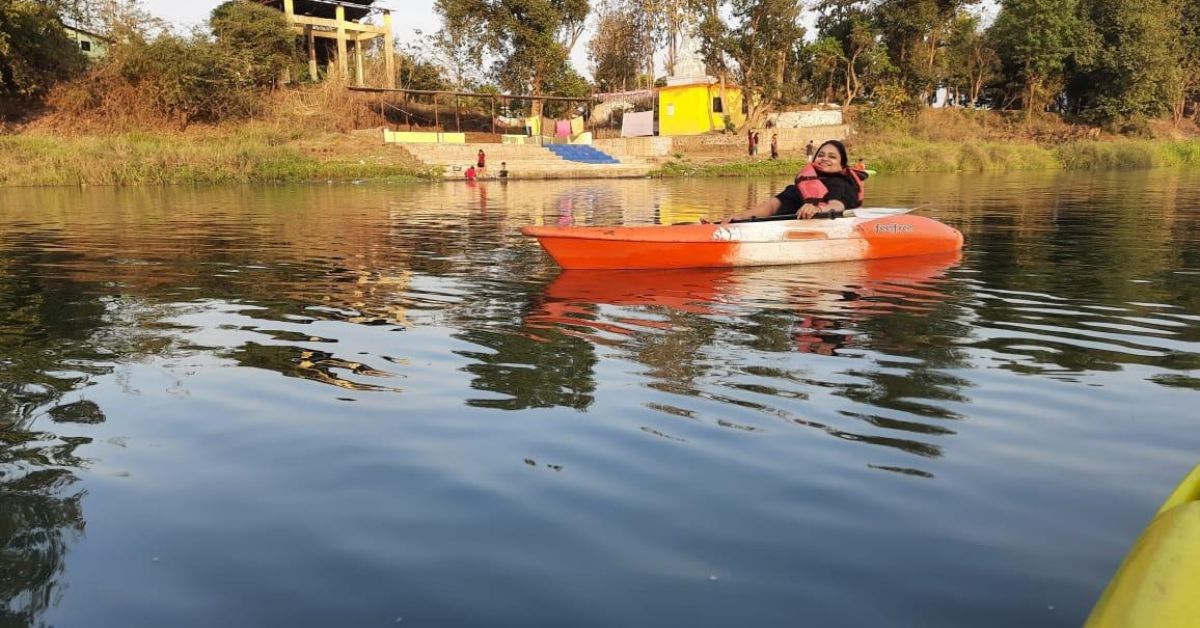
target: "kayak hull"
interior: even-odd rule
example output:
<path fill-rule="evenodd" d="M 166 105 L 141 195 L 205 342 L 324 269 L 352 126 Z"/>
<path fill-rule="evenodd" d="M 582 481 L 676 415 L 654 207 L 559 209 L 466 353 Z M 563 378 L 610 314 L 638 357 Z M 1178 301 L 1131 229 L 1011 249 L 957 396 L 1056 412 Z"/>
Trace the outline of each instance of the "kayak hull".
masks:
<path fill-rule="evenodd" d="M 1195 627 L 1200 616 L 1200 534 L 1200 466 L 1197 466 L 1179 485 L 1162 506 L 1128 554 L 1094 608 L 1085 624 L 1085 628 L 1176 628 Z"/>
<path fill-rule="evenodd" d="M 875 259 L 955 252 L 962 248 L 963 237 L 959 231 L 929 218 L 909 215 L 896 215 L 877 218 L 854 218 L 748 222 L 725 225 L 707 224 L 665 226 L 657 225 L 610 227 L 524 227 L 521 232 L 537 239 L 550 256 L 564 269 L 655 269 L 787 265 Z"/>

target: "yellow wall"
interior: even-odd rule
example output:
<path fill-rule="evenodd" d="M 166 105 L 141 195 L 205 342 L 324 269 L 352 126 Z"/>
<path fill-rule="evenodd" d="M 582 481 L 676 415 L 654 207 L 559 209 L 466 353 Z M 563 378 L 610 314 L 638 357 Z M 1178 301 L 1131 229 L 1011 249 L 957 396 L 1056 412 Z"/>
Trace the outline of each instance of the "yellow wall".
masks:
<path fill-rule="evenodd" d="M 384 129 L 384 139 L 385 143 L 444 143 L 461 144 L 465 143 L 465 134 L 461 133 L 414 132 L 407 132 L 391 131 Z"/>
<path fill-rule="evenodd" d="M 729 115 L 736 126 L 746 121 L 742 111 L 742 98 L 740 90 L 727 84 L 725 91 L 724 113 L 716 113 L 712 111 L 713 99 L 721 95 L 720 85 L 695 84 L 691 85 L 668 86 L 659 88 L 659 136 L 691 135 L 724 130 L 724 115 Z"/>

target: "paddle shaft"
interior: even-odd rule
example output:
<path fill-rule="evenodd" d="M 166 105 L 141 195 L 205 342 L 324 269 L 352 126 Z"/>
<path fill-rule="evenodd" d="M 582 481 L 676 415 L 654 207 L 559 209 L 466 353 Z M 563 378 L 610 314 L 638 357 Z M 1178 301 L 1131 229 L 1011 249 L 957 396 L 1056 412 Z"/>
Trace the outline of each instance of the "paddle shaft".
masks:
<path fill-rule="evenodd" d="M 925 204 L 910 208 L 864 208 L 837 210 L 830 212 L 820 212 L 810 218 L 814 219 L 828 219 L 851 215 L 866 218 L 877 218 L 910 213 L 926 208 L 930 204 Z M 800 219 L 799 214 L 786 214 L 763 217 L 754 217 L 743 219 L 734 219 L 724 224 L 790 220 Z M 676 222 L 671 225 L 680 225 L 697 224 L 696 222 Z"/>
<path fill-rule="evenodd" d="M 732 223 L 758 222 L 786 220 L 794 220 L 802 218 L 797 214 L 785 214 L 783 215 L 776 215 L 765 217 L 753 217 L 745 219 L 733 219 L 728 222 Z M 846 210 L 830 210 L 832 211 L 820 212 L 813 215 L 809 219 L 831 219 L 843 216 Z"/>

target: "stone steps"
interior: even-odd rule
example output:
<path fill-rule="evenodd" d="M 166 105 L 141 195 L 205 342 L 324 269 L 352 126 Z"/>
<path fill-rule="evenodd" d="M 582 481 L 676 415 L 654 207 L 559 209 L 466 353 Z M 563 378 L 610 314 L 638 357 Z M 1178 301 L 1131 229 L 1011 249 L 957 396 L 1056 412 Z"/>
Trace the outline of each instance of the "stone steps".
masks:
<path fill-rule="evenodd" d="M 637 177 L 645 176 L 654 166 L 654 162 L 638 157 L 621 157 L 613 155 L 620 163 L 593 164 L 564 160 L 547 148 L 530 145 L 493 144 L 399 144 L 398 146 L 426 165 L 443 168 L 444 176 L 448 179 L 462 179 L 466 169 L 476 163 L 478 150 L 484 149 L 488 166 L 482 179 L 492 179 L 497 177 L 501 162 L 505 162 L 511 179 L 551 179 Z"/>

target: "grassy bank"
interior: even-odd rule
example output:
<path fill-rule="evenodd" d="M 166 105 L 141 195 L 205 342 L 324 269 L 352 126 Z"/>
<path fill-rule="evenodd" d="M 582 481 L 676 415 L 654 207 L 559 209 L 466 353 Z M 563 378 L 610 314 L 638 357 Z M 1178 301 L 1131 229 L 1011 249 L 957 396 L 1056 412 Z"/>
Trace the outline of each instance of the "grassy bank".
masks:
<path fill-rule="evenodd" d="M 871 168 L 884 172 L 972 172 L 1057 169 L 1070 170 L 1092 170 L 1189 166 L 1200 166 L 1200 140 L 1167 141 L 1149 140 L 1077 140 L 1051 147 L 1031 142 L 970 142 L 935 141 L 913 138 L 869 139 L 847 141 L 853 157 L 863 156 Z M 727 176 L 738 177 L 792 175 L 804 165 L 804 161 L 796 159 L 717 162 L 692 162 L 685 157 L 665 165 L 653 174 L 662 177 L 701 176 Z"/>
<path fill-rule="evenodd" d="M 430 172 L 394 151 L 383 152 L 372 146 L 366 149 L 315 150 L 284 134 L 262 129 L 245 128 L 226 133 L 176 135 L 139 133 L 99 136 L 67 137 L 36 134 L 0 136 L 0 186 L 115 185 L 119 186 L 209 183 L 297 182 L 322 180 L 389 179 L 415 179 L 429 176 Z"/>

